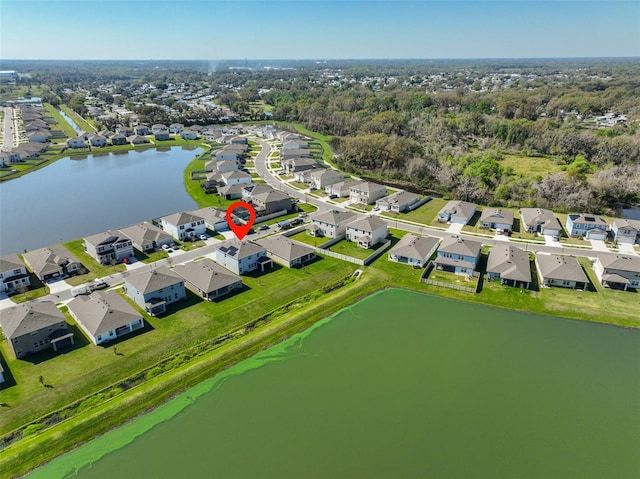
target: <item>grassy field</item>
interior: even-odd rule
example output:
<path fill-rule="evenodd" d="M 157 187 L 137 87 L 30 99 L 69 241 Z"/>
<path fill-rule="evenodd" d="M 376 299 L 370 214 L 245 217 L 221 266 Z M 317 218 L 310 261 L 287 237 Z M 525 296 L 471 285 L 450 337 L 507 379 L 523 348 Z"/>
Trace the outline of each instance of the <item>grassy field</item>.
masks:
<path fill-rule="evenodd" d="M 0 433 L 3 434 L 46 413 L 101 389 L 119 380 L 154 364 L 163 358 L 233 329 L 254 318 L 260 317 L 304 295 L 310 294 L 350 274 L 355 268 L 350 264 L 330 258 L 321 258 L 301 269 L 290 269 L 277 266 L 265 274 L 243 277 L 244 288 L 237 294 L 210 303 L 190 293 L 185 301 L 170 306 L 170 314 L 161 318 L 152 318 L 144 314 L 147 326 L 144 330 L 117 343 L 117 355 L 112 345 L 106 347 L 90 345 L 70 318 L 71 327 L 76 334 L 76 345 L 58 356 L 48 352 L 32 356 L 27 360 L 9 360 L 6 374 L 15 379 L 16 384 L 0 391 L 0 402 L 10 405 L 3 409 Z M 0 348 L 5 359 L 13 357 L 4 341 Z M 40 375 L 51 388 L 43 387 L 38 380 Z"/>
<path fill-rule="evenodd" d="M 328 238 L 310 236 L 305 229 L 305 231 L 300 232 L 290 236 L 291 239 L 307 244 L 311 246 L 317 247 L 324 243 L 328 241 Z"/>
<path fill-rule="evenodd" d="M 75 112 L 69 107 L 65 104 L 60 105 L 60 109 L 75 122 L 77 126 L 86 132 L 97 132 L 96 128 L 86 120 Z"/>
<path fill-rule="evenodd" d="M 512 168 L 515 174 L 522 176 L 531 178 L 548 176 L 562 171 L 560 166 L 552 159 L 545 157 L 532 157 L 520 155 L 506 154 L 500 162 L 501 166 L 508 168 Z"/>
<path fill-rule="evenodd" d="M 48 103 L 44 103 L 44 106 L 51 117 L 56 121 L 56 126 L 51 129 L 55 129 L 57 128 L 63 131 L 68 138 L 76 137 L 76 132 L 66 120 L 62 116 L 58 110 L 52 105 Z"/>
<path fill-rule="evenodd" d="M 327 248 L 331 251 L 349 256 L 360 259 L 364 259 L 371 255 L 381 244 L 376 245 L 369 249 L 359 247 L 356 243 L 345 240 L 343 240 Z"/>
<path fill-rule="evenodd" d="M 446 224 L 438 223 L 436 218 L 439 211 L 444 207 L 448 200 L 440 198 L 435 198 L 409 213 L 402 213 L 397 217 L 402 220 L 406 220 L 427 225 L 447 226 Z M 385 216 L 395 218 L 395 215 L 391 214 L 384 214 Z"/>

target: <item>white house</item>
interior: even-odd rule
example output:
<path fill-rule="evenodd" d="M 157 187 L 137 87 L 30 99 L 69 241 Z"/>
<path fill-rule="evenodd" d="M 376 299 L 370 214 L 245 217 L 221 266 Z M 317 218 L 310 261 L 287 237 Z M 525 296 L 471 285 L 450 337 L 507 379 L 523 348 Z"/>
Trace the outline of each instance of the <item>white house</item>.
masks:
<path fill-rule="evenodd" d="M 388 260 L 417 267 L 424 267 L 428 260 L 435 252 L 439 243 L 439 239 L 432 237 L 418 236 L 408 233 L 388 252 Z"/>
<path fill-rule="evenodd" d="M 356 214 L 351 212 L 346 211 L 330 210 L 314 217 L 309 228 L 309 233 L 311 236 L 331 238 L 336 238 L 346 236 L 346 226 L 355 219 Z"/>
<path fill-rule="evenodd" d="M 378 199 L 383 198 L 386 194 L 386 186 L 370 182 L 360 182 L 349 186 L 350 195 L 350 199 L 357 203 L 366 204 L 374 204 Z"/>
<path fill-rule="evenodd" d="M 348 241 L 357 242 L 359 247 L 366 248 L 370 248 L 375 245 L 384 241 L 388 234 L 387 223 L 383 220 L 376 216 L 367 216 L 367 217 L 355 220 L 346 226 L 346 238 Z"/>
<path fill-rule="evenodd" d="M 16 254 L 11 254 L 0 257 L 0 273 L 1 291 L 8 293 L 14 292 L 20 289 L 24 289 L 30 287 L 30 279 L 25 266 Z"/>
<path fill-rule="evenodd" d="M 317 189 L 323 189 L 328 186 L 344 181 L 344 176 L 339 172 L 335 170 L 331 169 L 318 169 L 320 170 L 315 170 L 309 173 L 309 177 L 311 186 Z"/>
<path fill-rule="evenodd" d="M 171 134 L 178 134 L 184 131 L 184 125 L 179 123 L 174 123 L 169 126 L 169 130 Z"/>
<path fill-rule="evenodd" d="M 272 260 L 268 258 L 266 248 L 248 240 L 240 241 L 234 239 L 220 243 L 216 248 L 214 253 L 216 262 L 236 274 L 241 275 L 257 270 L 264 271 L 267 266 L 273 266 Z"/>
<path fill-rule="evenodd" d="M 83 240 L 86 252 L 101 264 L 110 264 L 121 261 L 124 257 L 133 257 L 134 255 L 132 240 L 121 233 L 117 231 L 108 231 L 87 237 Z"/>
<path fill-rule="evenodd" d="M 611 225 L 611 230 L 613 238 L 620 244 L 629 244 L 640 243 L 640 220 L 620 219 L 615 219 Z"/>
<path fill-rule="evenodd" d="M 221 174 L 222 179 L 227 186 L 238 184 L 247 184 L 251 183 L 251 177 L 248 173 L 241 171 L 228 171 Z"/>
<path fill-rule="evenodd" d="M 90 340 L 96 345 L 111 341 L 144 327 L 144 322 L 141 314 L 122 298 L 117 291 L 104 291 L 102 292 L 95 292 L 87 296 L 78 296 L 68 303 L 68 311 Z"/>
<path fill-rule="evenodd" d="M 187 239 L 193 239 L 206 232 L 205 220 L 201 217 L 187 212 L 180 212 L 160 218 L 160 224 L 163 230 L 168 233 L 174 238 L 181 241 Z"/>
<path fill-rule="evenodd" d="M 68 148 L 85 148 L 86 146 L 85 141 L 83 137 L 77 136 L 78 137 L 71 138 L 66 141 L 66 144 Z"/>

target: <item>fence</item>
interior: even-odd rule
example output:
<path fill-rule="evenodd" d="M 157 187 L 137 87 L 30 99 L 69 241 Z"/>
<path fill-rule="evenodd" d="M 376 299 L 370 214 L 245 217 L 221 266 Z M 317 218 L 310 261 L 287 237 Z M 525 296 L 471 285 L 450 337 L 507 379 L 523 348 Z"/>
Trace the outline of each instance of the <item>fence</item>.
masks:
<path fill-rule="evenodd" d="M 372 262 L 379 256 L 391 245 L 391 241 L 387 240 L 383 245 L 373 252 L 373 253 L 363 260 L 363 265 L 367 265 Z"/>
<path fill-rule="evenodd" d="M 285 209 L 274 213 L 269 214 L 264 216 L 256 217 L 254 224 L 258 224 L 269 220 L 274 218 L 288 214 L 288 210 Z"/>
<path fill-rule="evenodd" d="M 448 288 L 462 291 L 472 293 L 477 293 L 478 285 L 480 283 L 477 283 L 475 288 L 468 287 L 440 281 L 428 279 L 428 276 L 435 267 L 434 261 L 430 261 L 427 265 L 420 278 L 420 281 L 426 284 Z"/>

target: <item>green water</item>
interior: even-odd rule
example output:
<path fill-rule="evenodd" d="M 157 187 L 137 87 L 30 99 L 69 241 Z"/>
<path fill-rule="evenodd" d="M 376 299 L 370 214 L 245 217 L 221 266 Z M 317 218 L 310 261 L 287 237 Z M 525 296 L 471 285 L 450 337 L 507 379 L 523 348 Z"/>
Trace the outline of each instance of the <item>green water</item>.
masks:
<path fill-rule="evenodd" d="M 358 478 L 640 478 L 640 332 L 479 306 L 394 289 L 374 295 L 282 344 L 268 350 L 203 383 L 160 408 L 56 460 L 31 474 L 30 478 Z"/>

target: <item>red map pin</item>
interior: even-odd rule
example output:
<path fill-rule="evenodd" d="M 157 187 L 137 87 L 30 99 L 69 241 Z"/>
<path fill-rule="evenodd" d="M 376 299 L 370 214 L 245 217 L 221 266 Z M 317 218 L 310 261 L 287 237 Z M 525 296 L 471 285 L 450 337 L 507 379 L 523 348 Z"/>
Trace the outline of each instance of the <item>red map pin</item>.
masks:
<path fill-rule="evenodd" d="M 226 212 L 226 220 L 229 226 L 239 240 L 243 239 L 249 231 L 253 225 L 256 217 L 256 213 L 253 207 L 249 203 L 242 201 L 238 201 L 229 206 Z M 249 214 L 249 218 L 245 225 L 241 225 L 237 224 L 232 221 L 232 214 L 234 210 L 239 208 L 247 210 Z"/>

